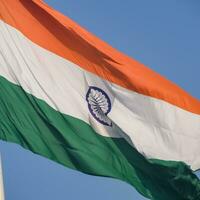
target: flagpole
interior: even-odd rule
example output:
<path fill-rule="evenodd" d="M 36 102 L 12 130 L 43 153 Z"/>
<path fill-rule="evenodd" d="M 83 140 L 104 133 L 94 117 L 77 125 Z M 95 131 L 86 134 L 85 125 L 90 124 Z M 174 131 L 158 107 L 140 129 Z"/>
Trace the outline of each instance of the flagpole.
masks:
<path fill-rule="evenodd" d="M 0 200 L 5 200 L 4 195 L 4 190 L 3 179 L 3 175 L 2 164 L 1 153 L 0 156 Z"/>

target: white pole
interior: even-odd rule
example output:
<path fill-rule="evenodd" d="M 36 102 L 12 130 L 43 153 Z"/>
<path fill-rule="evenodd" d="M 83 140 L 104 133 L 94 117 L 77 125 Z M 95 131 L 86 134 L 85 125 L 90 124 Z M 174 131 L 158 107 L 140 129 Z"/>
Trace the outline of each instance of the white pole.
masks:
<path fill-rule="evenodd" d="M 2 165 L 1 154 L 0 157 L 0 200 L 5 200 L 4 195 L 4 191 L 3 178 L 3 174 Z"/>

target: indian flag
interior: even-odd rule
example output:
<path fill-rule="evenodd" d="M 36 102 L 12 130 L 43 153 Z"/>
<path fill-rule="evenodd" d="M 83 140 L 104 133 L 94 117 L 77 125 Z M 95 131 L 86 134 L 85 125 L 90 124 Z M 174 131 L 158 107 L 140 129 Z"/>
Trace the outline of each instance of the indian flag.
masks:
<path fill-rule="evenodd" d="M 150 199 L 157 200 L 200 200 L 200 181 L 192 172 L 200 168 L 200 146 L 199 142 L 200 126 L 200 101 L 194 98 L 177 86 L 155 72 L 113 48 L 90 33 L 68 18 L 53 9 L 40 0 L 0 0 L 0 139 L 16 143 L 37 154 L 41 155 L 73 169 L 92 175 L 110 177 L 122 180 L 134 186 L 141 194 Z"/>

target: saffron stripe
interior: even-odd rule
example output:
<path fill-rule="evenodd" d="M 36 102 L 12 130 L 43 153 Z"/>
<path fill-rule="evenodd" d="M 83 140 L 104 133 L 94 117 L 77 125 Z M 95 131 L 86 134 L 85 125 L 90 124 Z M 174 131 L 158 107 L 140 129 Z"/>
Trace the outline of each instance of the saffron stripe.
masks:
<path fill-rule="evenodd" d="M 0 5 L 0 19 L 14 27 L 20 31 L 33 42 L 50 51 L 76 64 L 82 68 L 97 75 L 102 78 L 125 88 L 142 94 L 160 99 L 186 110 L 200 115 L 200 104 L 199 100 L 195 99 L 182 89 L 138 62 L 124 55 L 85 30 L 73 21 L 54 10 L 41 1 L 35 0 L 30 1 L 24 0 L 1 0 Z M 30 23 L 32 28 L 30 30 Z"/>

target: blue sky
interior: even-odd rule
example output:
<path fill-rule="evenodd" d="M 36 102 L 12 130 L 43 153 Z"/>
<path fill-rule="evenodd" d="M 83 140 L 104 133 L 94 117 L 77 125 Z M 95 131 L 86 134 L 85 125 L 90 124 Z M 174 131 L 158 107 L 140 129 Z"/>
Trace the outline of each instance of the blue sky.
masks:
<path fill-rule="evenodd" d="M 108 0 L 76 0 L 46 0 L 47 3 L 71 18 L 116 48 L 148 66 L 166 77 L 182 87 L 194 96 L 200 99 L 200 80 L 199 76 L 200 72 L 200 11 L 200 0 L 150 0 Z M 132 187 L 125 183 L 113 179 L 90 176 L 71 170 L 39 156 L 33 154 L 16 145 L 0 142 L 0 150 L 2 154 L 5 184 L 6 200 L 72 200 L 103 200 L 141 200 L 145 199 L 138 194 Z"/>

